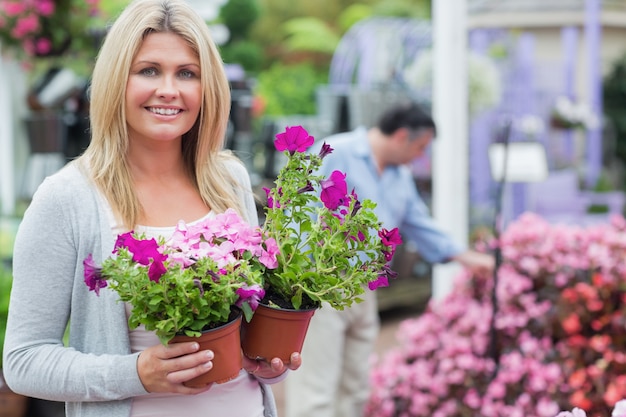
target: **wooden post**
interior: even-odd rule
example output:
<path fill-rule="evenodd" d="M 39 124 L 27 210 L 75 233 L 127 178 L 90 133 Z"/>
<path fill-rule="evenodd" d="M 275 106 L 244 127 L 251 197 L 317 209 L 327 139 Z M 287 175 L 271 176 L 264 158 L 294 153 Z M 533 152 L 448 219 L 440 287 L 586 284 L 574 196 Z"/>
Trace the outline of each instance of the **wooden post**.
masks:
<path fill-rule="evenodd" d="M 433 78 L 433 116 L 437 125 L 438 136 L 433 143 L 433 214 L 439 225 L 450 234 L 454 239 L 463 244 L 468 243 L 468 99 L 467 76 L 467 0 L 440 0 L 433 2 L 433 55 L 434 59 Z M 433 275 L 433 299 L 440 299 L 451 292 L 454 276 L 461 270 L 459 265 L 451 263 L 434 267 Z"/>

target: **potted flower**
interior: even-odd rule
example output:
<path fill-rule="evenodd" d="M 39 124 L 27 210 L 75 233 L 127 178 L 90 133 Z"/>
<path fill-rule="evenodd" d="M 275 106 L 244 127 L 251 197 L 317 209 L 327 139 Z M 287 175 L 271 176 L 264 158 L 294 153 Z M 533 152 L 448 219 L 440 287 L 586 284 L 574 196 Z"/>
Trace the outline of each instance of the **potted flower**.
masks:
<path fill-rule="evenodd" d="M 388 285 L 388 279 L 397 276 L 389 267 L 396 246 L 402 242 L 397 228 L 390 231 L 383 228 L 374 212 L 375 203 L 369 200 L 359 201 L 356 190 L 348 191 L 344 173 L 334 170 L 327 179 L 317 173 L 325 156 L 333 151 L 325 142 L 318 153 L 305 153 L 315 140 L 301 125 L 287 128 L 276 136 L 275 148 L 286 155 L 287 163 L 280 171 L 272 189 L 266 189 L 267 201 L 263 231 L 277 246 L 277 267 L 266 271 L 264 278 L 265 296 L 249 324 L 244 324 L 243 348 L 246 356 L 270 358 L 275 356 L 254 347 L 251 339 L 258 333 L 266 336 L 266 331 L 255 331 L 255 324 L 268 310 L 266 306 L 272 307 L 274 311 L 294 309 L 308 311 L 308 319 L 303 320 L 305 325 L 295 349 L 283 351 L 279 357 L 288 362 L 290 353 L 300 349 L 309 320 L 315 310 L 325 302 L 335 309 L 343 309 L 359 301 L 367 286 L 371 290 Z"/>
<path fill-rule="evenodd" d="M 241 356 L 232 352 L 240 352 L 239 329 L 242 314 L 249 320 L 260 299 L 264 296 L 262 277 L 266 268 L 274 266 L 276 262 L 275 254 L 265 248 L 274 246 L 263 237 L 259 227 L 252 227 L 238 216 L 234 210 L 230 209 L 225 212 L 201 222 L 188 225 L 180 221 L 170 240 L 157 242 L 154 238 L 148 239 L 131 231 L 118 236 L 112 256 L 104 260 L 101 266 L 95 265 L 91 254 L 84 261 L 86 286 L 97 294 L 107 286 L 118 293 L 120 300 L 133 306 L 128 321 L 131 329 L 143 324 L 147 330 L 154 331 L 163 344 L 184 340 L 188 337 L 199 337 L 212 328 L 222 329 L 227 326 L 236 337 L 234 344 L 223 352 L 227 356 L 214 361 L 214 369 L 204 376 L 214 379 L 218 378 L 217 366 L 229 359 L 236 361 L 227 377 L 217 379 L 217 383 L 235 377 L 241 367 Z M 220 351 L 212 345 L 216 358 L 220 355 Z M 231 329 L 230 322 L 235 323 Z"/>

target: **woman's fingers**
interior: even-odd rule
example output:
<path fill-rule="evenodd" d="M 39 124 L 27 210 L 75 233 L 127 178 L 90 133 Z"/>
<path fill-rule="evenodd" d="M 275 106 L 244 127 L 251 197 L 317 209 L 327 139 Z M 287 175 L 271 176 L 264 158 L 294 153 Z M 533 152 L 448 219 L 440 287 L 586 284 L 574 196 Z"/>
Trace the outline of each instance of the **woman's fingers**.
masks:
<path fill-rule="evenodd" d="M 212 368 L 213 352 L 209 350 L 200 351 L 197 342 L 173 343 L 167 346 L 159 345 L 147 349 L 140 354 L 137 362 L 138 374 L 145 389 L 149 392 L 166 392 L 190 394 L 194 394 L 204 391 L 211 387 L 197 388 L 185 387 L 184 382 L 210 371 Z"/>
<path fill-rule="evenodd" d="M 274 378 L 284 373 L 287 369 L 296 370 L 301 366 L 302 360 L 300 355 L 297 351 L 291 354 L 290 361 L 287 365 L 279 358 L 274 358 L 269 362 L 262 360 L 254 360 L 244 356 L 243 359 L 244 369 L 251 374 L 264 378 Z"/>

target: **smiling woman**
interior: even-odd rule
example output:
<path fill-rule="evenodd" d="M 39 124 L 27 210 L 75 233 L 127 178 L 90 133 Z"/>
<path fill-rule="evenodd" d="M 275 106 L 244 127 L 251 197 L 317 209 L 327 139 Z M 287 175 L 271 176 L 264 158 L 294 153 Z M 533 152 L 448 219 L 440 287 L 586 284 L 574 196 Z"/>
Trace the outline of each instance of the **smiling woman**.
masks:
<path fill-rule="evenodd" d="M 183 0 L 134 0 L 122 13 L 107 34 L 93 69 L 90 99 L 91 142 L 84 153 L 40 185 L 20 225 L 14 247 L 14 281 L 9 310 L 4 367 L 7 382 L 13 390 L 34 397 L 66 402 L 67 417 L 141 417 L 178 417 L 182 406 L 187 416 L 226 415 L 236 417 L 276 417 L 275 402 L 268 384 L 285 379 L 288 370 L 301 366 L 300 354 L 292 354 L 288 363 L 276 357 L 263 361 L 243 357 L 237 349 L 230 350 L 243 364 L 233 379 L 225 383 L 198 387 L 186 383 L 212 371 L 219 360 L 212 348 L 201 348 L 196 340 L 166 345 L 160 342 L 156 332 L 143 326 L 129 328 L 127 311 L 134 312 L 133 299 L 121 301 L 118 293 L 109 287 L 99 289 L 100 297 L 91 296 L 84 282 L 83 260 L 91 254 L 94 265 L 101 265 L 116 247 L 116 236 L 137 232 L 149 240 L 166 241 L 177 232 L 176 225 L 198 223 L 205 219 L 232 211 L 253 227 L 259 223 L 249 177 L 243 164 L 223 147 L 230 107 L 230 89 L 218 50 L 203 19 Z M 129 268 L 129 279 L 141 280 L 136 268 Z M 67 323 L 70 327 L 68 347 L 62 342 Z M 157 291 L 146 296 L 161 300 L 168 296 Z M 189 291 L 211 291 L 191 284 Z M 182 304 L 192 310 L 207 306 Z"/>

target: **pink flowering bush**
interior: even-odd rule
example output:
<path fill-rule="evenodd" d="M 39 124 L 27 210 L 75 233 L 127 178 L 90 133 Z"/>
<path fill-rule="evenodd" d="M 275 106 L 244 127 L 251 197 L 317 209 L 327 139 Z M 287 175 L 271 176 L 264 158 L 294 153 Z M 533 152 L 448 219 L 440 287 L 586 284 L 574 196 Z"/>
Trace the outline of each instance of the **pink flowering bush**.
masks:
<path fill-rule="evenodd" d="M 318 154 L 304 153 L 315 141 L 302 126 L 287 127 L 285 131 L 276 135 L 275 148 L 286 155 L 287 163 L 280 171 L 272 189 L 266 189 L 267 199 L 263 229 L 265 234 L 276 242 L 278 251 L 276 268 L 267 271 L 265 278 L 266 302 L 285 308 L 319 307 L 322 302 L 328 302 L 333 308 L 342 309 L 358 300 L 368 286 L 370 291 L 388 284 L 388 279 L 397 275 L 388 267 L 396 248 L 401 241 L 398 229 L 389 230 L 383 229 L 374 212 L 375 204 L 369 200 L 358 200 L 357 190 L 348 190 L 344 173 L 335 170 L 326 178 L 317 173 L 325 156 L 332 152 L 332 148 L 324 143 Z"/>
<path fill-rule="evenodd" d="M 30 57 L 60 54 L 68 50 L 74 50 L 95 49 L 94 39 L 89 35 L 88 30 L 98 12 L 99 0 L 0 0 L 0 42 L 2 46 L 12 48 L 18 55 L 24 53 Z"/>
<path fill-rule="evenodd" d="M 401 323 L 398 333 L 399 346 L 376 361 L 371 377 L 372 392 L 367 407 L 367 417 L 461 416 L 500 417 L 554 417 L 561 410 L 576 407 L 592 416 L 607 416 L 620 399 L 626 397 L 626 355 L 623 348 L 626 341 L 626 268 L 623 261 L 626 254 L 626 221 L 621 217 L 612 218 L 612 223 L 585 228 L 550 224 L 534 214 L 525 214 L 509 226 L 500 239 L 504 263 L 498 271 L 497 312 L 491 327 L 493 276 L 472 276 L 466 271 L 459 275 L 453 292 L 441 301 L 432 301 L 421 316 Z M 488 249 L 494 242 L 487 242 L 484 249 Z"/>
<path fill-rule="evenodd" d="M 148 330 L 154 331 L 164 345 L 177 334 L 183 333 L 189 336 L 199 336 L 202 330 L 228 322 L 235 307 L 241 309 L 249 321 L 264 294 L 262 274 L 277 265 L 274 239 L 264 237 L 259 227 L 252 227 L 240 218 L 234 210 L 230 209 L 207 220 L 187 225 L 181 220 L 170 240 L 158 242 L 153 238 L 147 239 L 132 232 L 119 235 L 112 256 L 104 260 L 101 266 L 97 266 L 91 254 L 84 261 L 86 285 L 99 296 L 101 289 L 110 288 L 117 292 L 121 300 L 132 305 L 128 326 L 135 328 L 141 324 Z"/>

